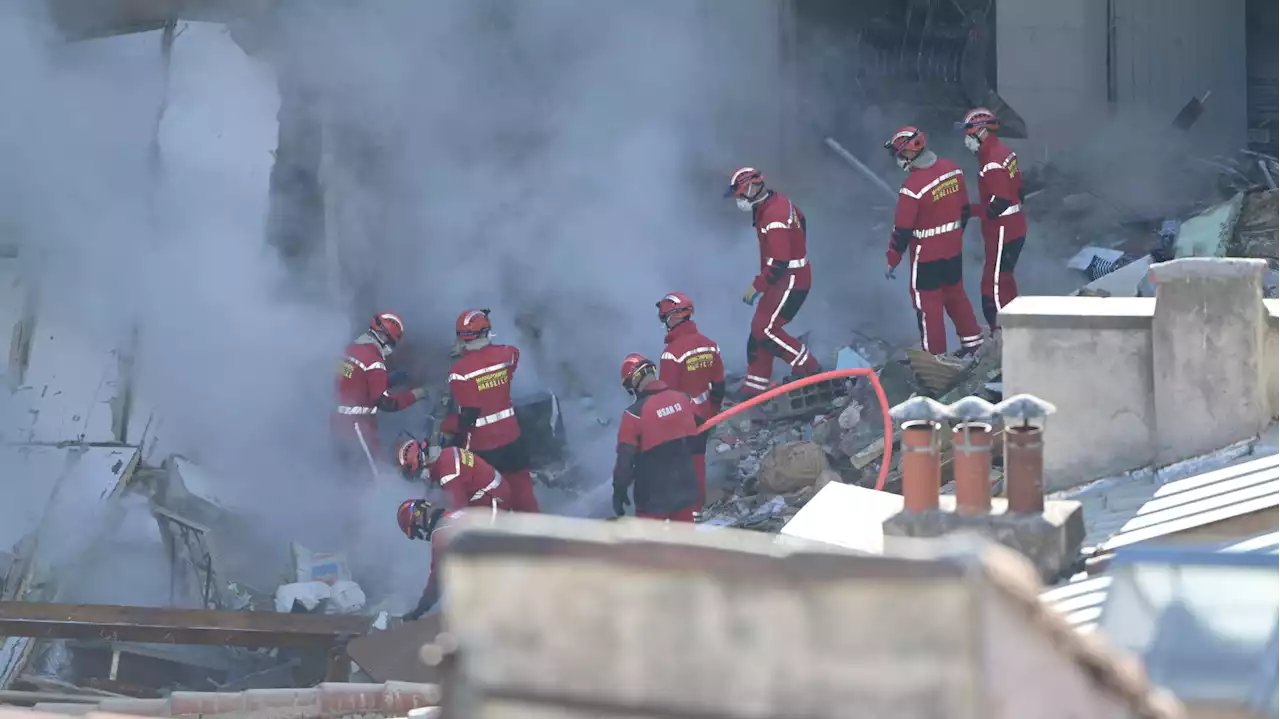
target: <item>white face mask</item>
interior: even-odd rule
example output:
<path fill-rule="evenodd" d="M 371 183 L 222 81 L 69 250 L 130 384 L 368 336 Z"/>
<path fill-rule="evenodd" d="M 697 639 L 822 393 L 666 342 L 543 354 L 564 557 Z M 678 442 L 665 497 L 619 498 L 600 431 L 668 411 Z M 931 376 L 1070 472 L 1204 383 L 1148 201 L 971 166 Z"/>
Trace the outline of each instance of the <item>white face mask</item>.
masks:
<path fill-rule="evenodd" d="M 977 137 L 973 135 L 965 135 L 963 140 L 966 147 L 972 152 L 977 153 L 980 147 L 980 143 Z"/>
<path fill-rule="evenodd" d="M 738 197 L 735 201 L 738 208 L 743 211 L 750 211 L 752 208 L 752 203 L 748 200 L 744 198 Z"/>
<path fill-rule="evenodd" d="M 902 156 L 895 157 L 895 161 L 898 165 L 903 171 L 909 171 L 911 163 L 911 159 L 906 158 Z"/>

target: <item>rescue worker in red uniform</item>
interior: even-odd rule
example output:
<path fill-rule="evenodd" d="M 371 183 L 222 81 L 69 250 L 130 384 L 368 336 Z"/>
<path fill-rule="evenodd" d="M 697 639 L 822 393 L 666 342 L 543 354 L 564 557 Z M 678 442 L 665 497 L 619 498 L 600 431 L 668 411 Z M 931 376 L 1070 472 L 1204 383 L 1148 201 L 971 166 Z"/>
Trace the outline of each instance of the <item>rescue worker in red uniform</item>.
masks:
<path fill-rule="evenodd" d="M 1027 222 L 1020 206 L 1024 198 L 1023 180 L 1016 154 L 1001 142 L 995 134 L 1000 124 L 992 111 L 979 107 L 967 113 L 961 125 L 966 147 L 977 155 L 979 167 L 978 180 L 979 201 L 977 205 L 984 243 L 985 257 L 981 288 L 981 305 L 984 316 L 993 335 L 999 330 L 998 311 L 1019 295 L 1014 270 L 1026 239 Z"/>
<path fill-rule="evenodd" d="M 740 391 L 742 398 L 758 395 L 768 389 L 775 356 L 788 363 L 794 376 L 808 376 L 822 370 L 805 345 L 784 330 L 785 325 L 792 321 L 802 306 L 811 288 L 811 273 L 806 250 L 806 222 L 804 216 L 786 195 L 765 187 L 762 173 L 753 167 L 742 167 L 731 175 L 725 197 L 734 197 L 739 208 L 751 212 L 759 244 L 760 271 L 742 297 L 744 303 L 756 306 L 747 347 L 748 370 Z"/>
<path fill-rule="evenodd" d="M 379 411 L 394 412 L 407 408 L 426 395 L 427 389 L 420 387 L 406 392 L 390 393 L 385 360 L 404 336 L 403 320 L 393 312 L 383 312 L 374 316 L 368 329 L 347 347 L 336 382 L 337 407 L 331 418 L 331 427 L 345 463 L 363 463 L 362 455 L 370 459 L 382 456 L 377 431 L 376 415 Z"/>
<path fill-rule="evenodd" d="M 441 431 L 459 446 L 479 456 L 499 472 L 509 487 L 512 509 L 522 512 L 539 512 L 539 507 L 533 488 L 531 473 L 531 458 L 520 430 L 511 397 L 511 383 L 519 363 L 520 351 L 512 346 L 492 343 L 490 337 L 492 328 L 488 309 L 472 309 L 462 312 L 456 322 L 456 335 L 461 344 L 461 356 L 454 361 L 449 374 L 450 391 L 458 411 L 442 423 Z"/>
<path fill-rule="evenodd" d="M 725 396 L 725 373 L 719 347 L 716 343 L 700 333 L 692 318 L 695 309 L 691 299 L 683 293 L 670 293 L 656 303 L 660 320 L 667 329 L 665 340 L 666 346 L 660 359 L 659 378 L 666 386 L 689 395 L 692 401 L 696 421 L 699 426 L 719 413 Z M 697 508 L 701 509 L 705 502 L 707 432 L 699 432 L 694 439 L 694 465 L 698 486 Z"/>
<path fill-rule="evenodd" d="M 899 192 L 890 244 L 887 253 L 886 278 L 894 279 L 905 254 L 908 258 L 910 290 L 924 350 L 940 359 L 946 359 L 946 330 L 944 314 L 952 318 L 961 346 L 954 357 L 966 357 L 975 353 L 983 342 L 982 332 L 963 287 L 962 266 L 963 233 L 971 212 L 963 173 L 953 161 L 940 158 L 926 147 L 926 136 L 917 127 L 902 127 L 884 145 L 899 166 L 909 173 Z"/>
<path fill-rule="evenodd" d="M 456 447 L 434 446 L 423 440 L 409 440 L 401 445 L 397 454 L 398 463 L 406 479 L 421 479 L 430 487 L 439 487 L 447 498 L 446 509 L 451 511 L 469 507 L 491 508 L 499 510 L 510 509 L 511 501 L 509 487 L 494 468 L 472 452 Z"/>
<path fill-rule="evenodd" d="M 448 540 L 451 528 L 465 515 L 475 516 L 478 510 L 472 509 L 446 510 L 434 507 L 426 500 L 405 500 L 397 509 L 397 522 L 400 529 L 409 539 L 430 541 L 431 547 L 431 567 L 428 582 L 416 607 L 402 617 L 407 621 L 417 620 L 434 607 L 441 597 L 441 583 L 438 570 L 443 549 Z M 489 516 L 490 522 L 499 512 L 492 509 L 478 516 Z"/>
<path fill-rule="evenodd" d="M 639 353 L 626 356 L 621 369 L 622 385 L 636 400 L 623 412 L 618 433 L 617 457 L 613 475 L 613 507 L 616 514 L 622 517 L 631 501 L 627 492 L 634 486 L 635 513 L 637 517 L 687 522 L 694 522 L 698 494 L 694 458 L 694 444 L 698 432 L 696 416 L 689 396 L 671 388 L 657 378 L 657 367 Z"/>

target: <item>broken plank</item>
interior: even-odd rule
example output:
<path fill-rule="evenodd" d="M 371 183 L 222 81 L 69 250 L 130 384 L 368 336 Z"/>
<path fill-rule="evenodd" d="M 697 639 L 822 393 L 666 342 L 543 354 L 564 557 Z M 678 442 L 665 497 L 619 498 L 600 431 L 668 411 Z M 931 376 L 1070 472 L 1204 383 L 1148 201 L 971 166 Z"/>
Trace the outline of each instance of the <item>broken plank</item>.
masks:
<path fill-rule="evenodd" d="M 117 641 L 261 647 L 327 648 L 339 642 L 364 634 L 372 623 L 372 617 L 237 612 L 103 605 L 78 605 L 31 602 L 0 602 L 0 636 L 56 639 L 101 639 Z"/>

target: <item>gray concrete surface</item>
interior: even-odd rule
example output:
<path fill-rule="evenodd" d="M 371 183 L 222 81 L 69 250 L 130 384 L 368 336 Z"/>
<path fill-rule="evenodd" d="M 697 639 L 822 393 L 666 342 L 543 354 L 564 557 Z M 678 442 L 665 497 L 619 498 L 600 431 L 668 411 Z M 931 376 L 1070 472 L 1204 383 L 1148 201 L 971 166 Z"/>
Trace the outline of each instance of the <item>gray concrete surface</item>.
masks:
<path fill-rule="evenodd" d="M 1150 332 L 1154 300 L 1143 298 L 1046 297 L 1022 296 L 1005 307 L 1000 315 L 1003 328 L 1002 364 L 1005 395 L 1029 393 L 1055 404 L 1059 411 L 1049 420 L 1045 432 L 1045 488 L 1051 492 L 1149 464 L 1154 456 L 1155 415 Z"/>
<path fill-rule="evenodd" d="M 1271 408 L 1265 391 L 1268 372 L 1274 371 L 1277 357 L 1264 355 L 1268 316 L 1262 301 L 1261 279 L 1268 265 L 1261 259 L 1184 258 L 1151 266 L 1151 275 L 1158 288 L 1151 332 L 1155 411 L 1158 418 L 1156 437 L 1156 462 L 1165 464 L 1197 456 L 1260 433 L 1270 422 Z"/>

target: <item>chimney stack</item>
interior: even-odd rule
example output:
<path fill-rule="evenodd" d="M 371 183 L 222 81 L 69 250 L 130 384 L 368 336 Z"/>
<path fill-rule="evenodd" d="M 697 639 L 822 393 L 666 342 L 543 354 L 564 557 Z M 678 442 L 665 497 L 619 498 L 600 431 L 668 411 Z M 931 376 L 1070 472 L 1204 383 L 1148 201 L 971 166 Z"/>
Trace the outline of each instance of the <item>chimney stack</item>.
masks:
<path fill-rule="evenodd" d="M 948 407 L 952 428 L 953 469 L 956 489 L 957 513 L 966 516 L 979 516 L 989 514 L 991 507 L 991 496 L 992 434 L 996 409 L 994 405 L 978 397 L 970 396 L 959 400 Z"/>
<path fill-rule="evenodd" d="M 1054 405 L 1029 394 L 1020 394 L 1008 398 L 996 405 L 995 409 L 1004 419 L 1004 457 L 1008 503 L 1008 512 L 1012 514 L 1041 514 L 1044 509 L 1043 469 L 1044 465 L 1042 434 L 1046 418 L 1057 410 Z"/>
<path fill-rule="evenodd" d="M 930 398 L 918 396 L 907 400 L 891 409 L 891 417 L 900 424 L 902 431 L 902 459 L 904 512 L 917 513 L 938 509 L 941 485 L 940 430 L 943 422 L 949 417 L 947 407 Z"/>

